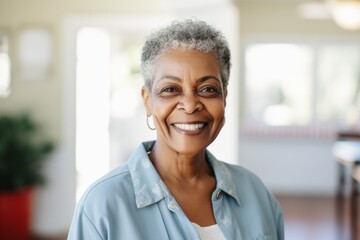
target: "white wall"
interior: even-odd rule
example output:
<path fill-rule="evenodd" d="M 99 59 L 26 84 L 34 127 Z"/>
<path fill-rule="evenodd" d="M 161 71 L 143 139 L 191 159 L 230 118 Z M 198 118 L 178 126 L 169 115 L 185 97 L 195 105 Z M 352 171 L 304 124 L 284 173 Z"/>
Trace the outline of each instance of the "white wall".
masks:
<path fill-rule="evenodd" d="M 332 195 L 335 193 L 337 172 L 336 163 L 331 153 L 331 148 L 333 143 L 333 139 L 302 139 L 280 138 L 270 138 L 240 137 L 239 148 L 239 164 L 247 168 L 255 173 L 260 177 L 270 190 L 277 194 L 298 195 Z"/>

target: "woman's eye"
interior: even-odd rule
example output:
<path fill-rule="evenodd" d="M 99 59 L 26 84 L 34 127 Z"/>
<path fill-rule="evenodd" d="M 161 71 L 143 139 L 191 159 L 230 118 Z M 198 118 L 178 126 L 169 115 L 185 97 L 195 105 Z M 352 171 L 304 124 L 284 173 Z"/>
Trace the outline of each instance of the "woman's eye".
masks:
<path fill-rule="evenodd" d="M 167 87 L 163 88 L 160 92 L 160 96 L 164 96 L 165 97 L 178 95 L 181 92 L 175 87 Z"/>
<path fill-rule="evenodd" d="M 205 92 L 218 92 L 216 91 L 218 90 L 213 87 L 206 87 L 202 90 Z"/>
<path fill-rule="evenodd" d="M 176 92 L 176 89 L 172 87 L 170 87 L 163 89 L 162 93 L 163 92 Z"/>
<path fill-rule="evenodd" d="M 216 96 L 220 94 L 220 90 L 218 88 L 211 86 L 206 86 L 204 87 L 199 89 L 198 93 L 200 96 L 211 97 Z"/>

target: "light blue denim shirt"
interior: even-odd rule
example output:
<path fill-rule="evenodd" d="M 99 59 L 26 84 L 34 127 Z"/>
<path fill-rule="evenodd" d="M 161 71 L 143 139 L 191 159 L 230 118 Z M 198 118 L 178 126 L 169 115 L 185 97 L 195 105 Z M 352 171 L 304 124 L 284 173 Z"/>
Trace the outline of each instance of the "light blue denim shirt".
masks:
<path fill-rule="evenodd" d="M 91 240 L 95 239 L 128 240 L 160 240 L 164 239 L 179 240 L 185 239 L 192 240 L 199 239 L 197 232 L 157 173 L 147 154 L 152 148 L 154 142 L 147 142 L 140 145 L 125 164 L 112 171 L 90 186 L 77 205 L 68 237 L 69 240 Z M 207 151 L 207 158 L 214 171 L 217 182 L 217 186 L 211 197 L 216 222 L 228 240 L 248 240 L 253 239 L 280 240 L 284 239 L 283 218 L 281 208 L 277 201 L 256 176 L 244 168 L 219 161 Z"/>

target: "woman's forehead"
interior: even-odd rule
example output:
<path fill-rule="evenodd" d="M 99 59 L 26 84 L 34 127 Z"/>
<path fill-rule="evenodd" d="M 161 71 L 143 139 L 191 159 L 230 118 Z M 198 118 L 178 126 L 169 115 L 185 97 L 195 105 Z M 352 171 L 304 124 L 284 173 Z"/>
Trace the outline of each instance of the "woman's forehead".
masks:
<path fill-rule="evenodd" d="M 169 67 L 173 67 L 173 70 L 177 69 L 180 70 L 184 70 L 184 68 L 200 68 L 204 69 L 208 68 L 211 70 L 219 71 L 220 67 L 219 61 L 217 59 L 214 55 L 210 53 L 206 53 L 196 50 L 173 49 L 169 49 L 169 50 L 162 54 L 158 59 L 155 66 L 155 70 L 161 68 L 168 69 L 163 66 Z"/>
<path fill-rule="evenodd" d="M 181 79 L 185 76 L 190 75 L 197 79 L 203 78 L 209 76 L 213 76 L 214 79 L 220 79 L 220 66 L 218 60 L 211 54 L 198 51 L 194 50 L 179 50 L 175 49 L 177 50 L 172 50 L 165 53 L 159 58 L 155 67 L 154 76 L 154 81 L 158 81 L 165 78 L 174 79 Z"/>

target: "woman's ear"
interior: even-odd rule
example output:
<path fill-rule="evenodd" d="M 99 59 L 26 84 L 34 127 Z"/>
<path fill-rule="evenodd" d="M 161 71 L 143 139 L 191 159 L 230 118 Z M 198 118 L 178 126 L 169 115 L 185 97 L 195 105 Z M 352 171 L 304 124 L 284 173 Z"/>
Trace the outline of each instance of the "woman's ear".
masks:
<path fill-rule="evenodd" d="M 143 101 L 144 106 L 146 111 L 147 116 L 150 116 L 152 114 L 150 100 L 150 95 L 149 91 L 147 87 L 143 86 L 141 89 L 141 94 Z"/>

